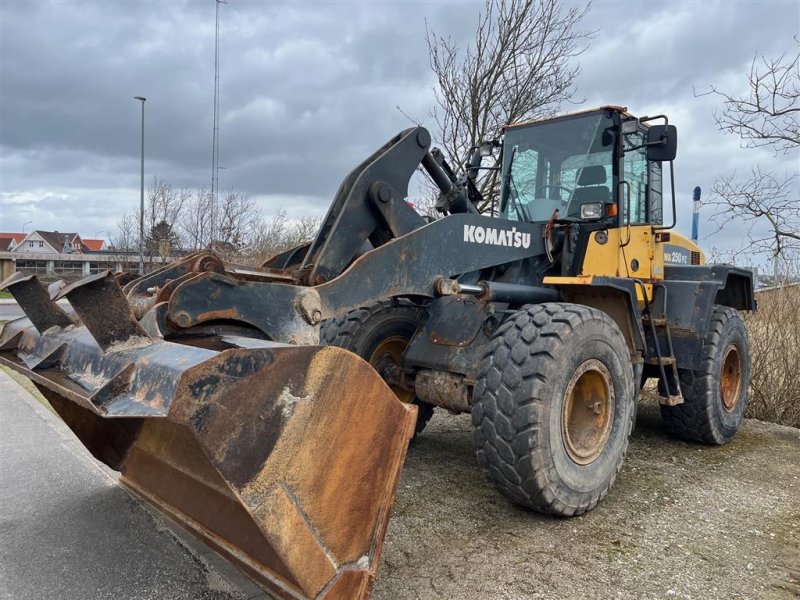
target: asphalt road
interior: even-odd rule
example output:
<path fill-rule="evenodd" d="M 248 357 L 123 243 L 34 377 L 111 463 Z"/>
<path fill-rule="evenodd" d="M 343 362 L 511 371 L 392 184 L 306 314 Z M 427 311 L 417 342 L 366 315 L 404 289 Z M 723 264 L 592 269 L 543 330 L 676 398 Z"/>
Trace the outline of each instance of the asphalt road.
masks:
<path fill-rule="evenodd" d="M 0 321 L 9 321 L 24 316 L 24 313 L 20 306 L 12 299 L 2 298 L 4 299 L 0 299 Z M 59 303 L 64 309 L 69 309 L 69 302 L 66 300 L 60 300 Z"/>
<path fill-rule="evenodd" d="M 58 418 L 34 399 L 4 372 L 0 370 L 0 549 L 0 600 L 232 600 L 268 598 L 263 592 L 214 553 L 169 528 L 163 520 L 144 508 L 116 483 L 111 473 L 96 463 Z"/>
<path fill-rule="evenodd" d="M 23 316 L 23 312 L 21 308 L 15 303 L 0 303 L 0 321 L 7 321 L 18 318 Z"/>

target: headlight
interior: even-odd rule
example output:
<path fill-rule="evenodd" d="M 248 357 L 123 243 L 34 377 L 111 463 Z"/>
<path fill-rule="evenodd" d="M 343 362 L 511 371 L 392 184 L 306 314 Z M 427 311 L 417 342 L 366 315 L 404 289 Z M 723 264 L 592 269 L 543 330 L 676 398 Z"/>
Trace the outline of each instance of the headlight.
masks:
<path fill-rule="evenodd" d="M 580 215 L 581 219 L 587 220 L 600 219 L 603 215 L 603 203 L 599 202 L 594 203 L 585 203 L 581 205 L 580 210 Z"/>

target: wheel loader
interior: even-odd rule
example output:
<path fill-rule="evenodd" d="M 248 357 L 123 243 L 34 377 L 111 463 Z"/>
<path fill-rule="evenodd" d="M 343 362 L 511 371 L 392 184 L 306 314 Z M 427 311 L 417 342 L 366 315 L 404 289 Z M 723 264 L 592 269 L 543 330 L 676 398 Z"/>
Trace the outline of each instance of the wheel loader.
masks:
<path fill-rule="evenodd" d="M 256 269 L 226 263 L 210 252 L 198 252 L 138 278 L 105 271 L 61 288 L 18 273 L 3 282 L 27 316 L 6 324 L 0 337 L 0 363 L 29 377 L 93 456 L 120 473 L 120 484 L 204 540 L 280 598 L 369 598 L 399 477 L 410 440 L 422 430 L 435 408 L 471 414 L 476 461 L 503 496 L 524 507 L 565 518 L 591 510 L 607 495 L 624 461 L 642 384 L 657 378 L 664 426 L 677 437 L 707 444 L 724 444 L 736 433 L 746 406 L 749 375 L 748 338 L 738 311 L 755 310 L 751 272 L 726 265 L 708 265 L 696 245 L 674 232 L 676 205 L 673 184 L 670 210 L 665 211 L 661 185 L 676 155 L 677 129 L 663 116 L 635 118 L 624 107 L 608 107 L 505 127 L 502 137 L 473 148 L 462 169 L 452 169 L 422 126 L 401 131 L 345 177 L 314 240 L 272 258 Z M 407 200 L 410 179 L 421 168 L 439 188 L 438 219 L 423 218 Z M 477 205 L 485 203 L 476 185 L 483 169 L 495 169 L 501 183 L 493 214 L 478 214 Z M 499 167 L 482 165 L 489 155 Z"/>

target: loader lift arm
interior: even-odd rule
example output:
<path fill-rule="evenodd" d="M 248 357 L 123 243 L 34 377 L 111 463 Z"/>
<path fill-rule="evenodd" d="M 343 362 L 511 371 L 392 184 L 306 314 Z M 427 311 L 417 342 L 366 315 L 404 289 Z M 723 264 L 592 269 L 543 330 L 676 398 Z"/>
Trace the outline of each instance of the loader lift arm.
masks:
<path fill-rule="evenodd" d="M 358 254 L 366 241 L 374 248 L 426 225 L 426 220 L 405 202 L 409 182 L 415 170 L 421 165 L 441 191 L 440 206 L 449 213 L 478 213 L 473 204 L 468 199 L 464 184 L 458 181 L 437 150 L 430 151 L 431 136 L 422 126 L 403 130 L 355 168 L 343 181 L 315 238 L 306 252 L 300 269 L 305 273 L 303 281 L 306 285 L 318 285 L 329 281 L 342 273 Z"/>

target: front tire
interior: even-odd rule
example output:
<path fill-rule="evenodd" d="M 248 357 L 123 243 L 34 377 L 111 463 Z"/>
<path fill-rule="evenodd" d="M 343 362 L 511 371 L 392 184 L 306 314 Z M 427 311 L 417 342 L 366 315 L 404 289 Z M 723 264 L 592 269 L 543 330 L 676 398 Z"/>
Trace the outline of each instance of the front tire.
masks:
<path fill-rule="evenodd" d="M 749 382 L 749 347 L 745 325 L 735 309 L 723 306 L 715 306 L 711 316 L 709 331 L 704 341 L 701 365 L 697 370 L 679 369 L 680 386 L 685 402 L 675 406 L 661 405 L 661 416 L 671 434 L 681 439 L 713 445 L 721 445 L 733 438 L 741 423 L 746 407 Z"/>
<path fill-rule="evenodd" d="M 379 370 L 383 361 L 390 361 L 398 365 L 406 347 L 416 331 L 421 317 L 420 309 L 411 304 L 389 300 L 376 302 L 323 322 L 320 337 L 321 344 L 337 346 L 348 350 L 360 356 Z M 433 415 L 434 407 L 416 398 L 414 393 L 399 387 L 390 385 L 396 396 L 403 402 L 416 404 L 418 411 L 414 437 L 423 430 Z"/>
<path fill-rule="evenodd" d="M 635 416 L 635 393 L 632 367 L 628 347 L 616 323 L 602 311 L 576 304 L 550 303 L 523 307 L 507 319 L 496 332 L 480 365 L 473 400 L 474 445 L 478 461 L 501 492 L 515 502 L 540 512 L 564 516 L 578 515 L 592 509 L 608 492 L 622 466 Z"/>

